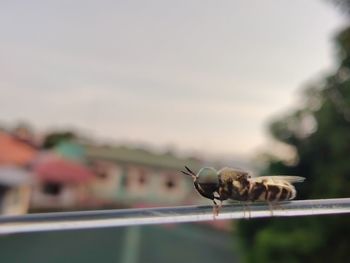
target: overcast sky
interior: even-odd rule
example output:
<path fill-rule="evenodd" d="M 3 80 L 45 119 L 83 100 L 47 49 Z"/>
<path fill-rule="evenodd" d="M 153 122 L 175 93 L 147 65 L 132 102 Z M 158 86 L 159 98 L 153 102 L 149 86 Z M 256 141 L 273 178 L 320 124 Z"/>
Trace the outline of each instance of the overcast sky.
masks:
<path fill-rule="evenodd" d="M 173 145 L 180 150 L 217 154 L 251 155 L 267 141 L 266 124 L 271 117 L 297 104 L 300 88 L 309 80 L 333 68 L 335 50 L 331 39 L 343 23 L 339 13 L 328 1 L 312 0 L 296 0 L 184 1 L 88 1 L 84 0 L 68 1 L 0 1 L 0 122 L 11 125 L 20 120 L 25 120 L 41 131 L 56 127 L 72 127 L 83 131 L 87 134 L 104 140 L 127 141 L 136 143 L 143 142 L 157 147 Z"/>

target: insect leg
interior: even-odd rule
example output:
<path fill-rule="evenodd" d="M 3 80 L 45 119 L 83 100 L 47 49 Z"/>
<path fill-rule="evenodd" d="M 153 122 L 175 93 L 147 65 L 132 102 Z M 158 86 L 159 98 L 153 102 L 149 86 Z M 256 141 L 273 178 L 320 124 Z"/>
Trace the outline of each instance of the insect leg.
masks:
<path fill-rule="evenodd" d="M 216 199 L 212 199 L 214 204 L 213 207 L 213 218 L 215 221 L 215 217 L 219 214 L 219 207 L 216 201 L 214 200 Z"/>
<path fill-rule="evenodd" d="M 283 210 L 284 210 L 284 207 L 279 203 L 281 202 L 275 201 L 271 201 L 273 202 L 269 202 L 269 206 L 271 214 L 272 217 L 273 215 L 273 210 L 278 210 L 276 209 Z"/>
<path fill-rule="evenodd" d="M 273 216 L 273 212 L 274 206 L 272 202 L 268 202 L 269 209 L 270 211 L 270 215 Z"/>
<path fill-rule="evenodd" d="M 219 213 L 219 212 L 221 209 L 223 201 L 221 200 L 219 200 L 220 202 L 218 206 L 217 207 L 217 217 Z"/>
<path fill-rule="evenodd" d="M 246 202 L 245 203 L 248 214 L 248 219 L 252 218 L 251 217 L 251 211 L 250 206 L 251 202 L 248 201 Z"/>
<path fill-rule="evenodd" d="M 284 207 L 279 203 L 281 202 L 278 202 L 274 203 L 274 205 L 277 209 L 284 210 Z"/>
<path fill-rule="evenodd" d="M 243 218 L 245 218 L 245 207 L 244 202 L 240 201 L 237 202 L 241 205 L 242 205 L 243 211 Z"/>
<path fill-rule="evenodd" d="M 214 220 L 216 215 L 217 216 L 218 216 L 223 203 L 223 200 L 219 199 L 218 199 L 220 203 L 218 205 L 217 202 L 216 203 L 215 199 L 213 199 L 214 207 L 213 205 Z"/>
<path fill-rule="evenodd" d="M 251 204 L 249 201 L 241 201 L 238 203 L 242 204 L 243 212 L 243 218 L 246 219 L 246 211 L 248 216 L 247 220 L 248 219 L 252 218 L 251 217 L 250 203 Z"/>

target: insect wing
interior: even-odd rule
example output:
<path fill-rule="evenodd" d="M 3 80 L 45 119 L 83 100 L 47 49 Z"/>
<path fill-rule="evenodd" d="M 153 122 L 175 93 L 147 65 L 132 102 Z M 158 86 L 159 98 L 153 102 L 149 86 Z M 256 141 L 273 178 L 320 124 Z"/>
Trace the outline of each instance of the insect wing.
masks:
<path fill-rule="evenodd" d="M 299 183 L 300 183 L 304 181 L 305 179 L 304 177 L 296 176 L 278 175 L 273 175 L 269 176 L 263 176 L 250 178 L 255 182 L 261 182 L 263 181 L 279 183 L 277 182 Z"/>

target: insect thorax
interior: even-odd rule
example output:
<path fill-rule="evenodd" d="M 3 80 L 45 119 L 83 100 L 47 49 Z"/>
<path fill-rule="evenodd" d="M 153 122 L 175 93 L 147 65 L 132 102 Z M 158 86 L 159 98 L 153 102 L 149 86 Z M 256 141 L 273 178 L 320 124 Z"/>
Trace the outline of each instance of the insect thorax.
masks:
<path fill-rule="evenodd" d="M 232 176 L 226 176 L 220 177 L 220 181 L 219 194 L 220 196 L 223 200 L 230 199 L 238 201 L 247 201 L 249 196 L 250 182 L 247 177 L 248 176 L 242 175 L 235 175 L 234 177 Z"/>

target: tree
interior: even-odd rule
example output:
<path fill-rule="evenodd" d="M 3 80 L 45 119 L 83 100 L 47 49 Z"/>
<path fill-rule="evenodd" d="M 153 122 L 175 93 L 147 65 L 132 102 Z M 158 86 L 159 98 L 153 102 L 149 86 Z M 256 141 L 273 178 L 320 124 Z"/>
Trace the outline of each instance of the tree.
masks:
<path fill-rule="evenodd" d="M 76 139 L 77 137 L 75 134 L 75 133 L 68 131 L 61 131 L 63 132 L 57 131 L 59 132 L 55 132 L 47 134 L 44 139 L 43 144 L 43 148 L 45 149 L 49 149 L 53 148 L 60 143 L 64 141 L 70 141 Z"/>
<path fill-rule="evenodd" d="M 299 199 L 318 198 L 333 198 L 348 197 L 350 192 L 350 26 L 338 34 L 335 40 L 339 50 L 338 55 L 339 66 L 335 73 L 329 76 L 312 86 L 305 89 L 305 105 L 291 114 L 273 122 L 270 126 L 270 131 L 274 138 L 295 148 L 297 155 L 297 163 L 291 165 L 285 163 L 281 160 L 270 160 L 263 174 L 289 174 L 303 176 L 307 178 L 306 182 L 298 186 Z M 350 257 L 350 216 L 320 216 L 318 217 L 292 218 L 286 218 L 240 221 L 237 226 L 241 249 L 247 262 L 347 262 Z M 336 1 L 345 5 L 350 1 Z"/>

